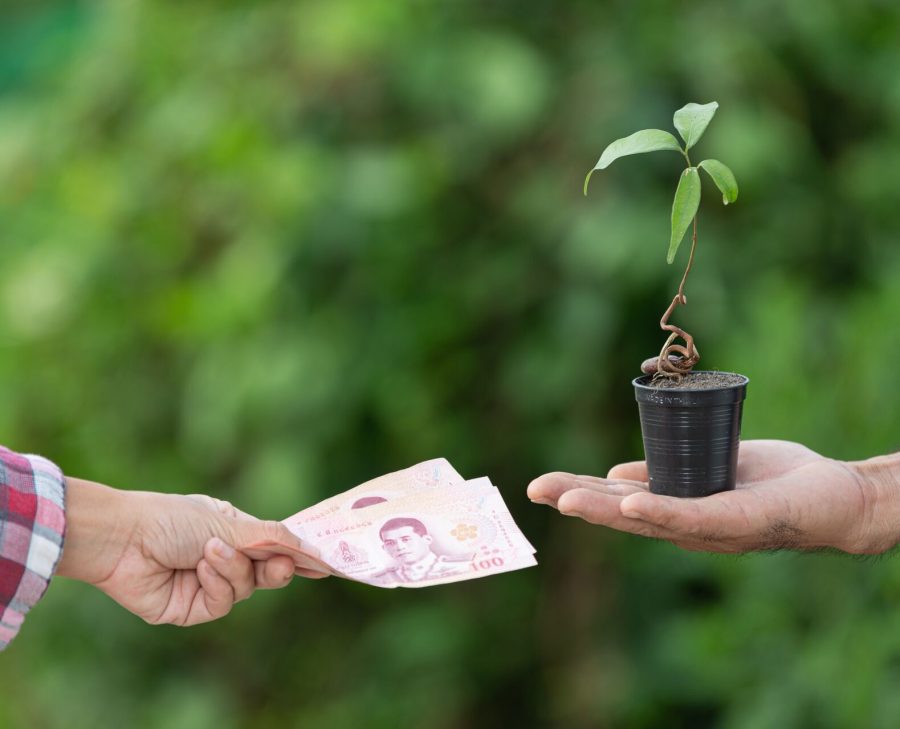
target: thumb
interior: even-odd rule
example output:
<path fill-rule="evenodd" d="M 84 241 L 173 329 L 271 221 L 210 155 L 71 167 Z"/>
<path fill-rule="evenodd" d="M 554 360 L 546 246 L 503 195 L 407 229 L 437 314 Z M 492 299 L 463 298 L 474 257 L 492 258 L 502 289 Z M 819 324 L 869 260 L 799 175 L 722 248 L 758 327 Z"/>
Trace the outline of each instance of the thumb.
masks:
<path fill-rule="evenodd" d="M 253 517 L 242 516 L 235 519 L 233 525 L 235 536 L 235 547 L 254 560 L 266 560 L 279 555 L 285 555 L 292 558 L 296 568 L 332 575 L 332 571 L 326 563 L 321 560 L 319 550 L 314 546 L 300 539 L 287 528 L 282 522 L 270 520 L 260 520 Z"/>

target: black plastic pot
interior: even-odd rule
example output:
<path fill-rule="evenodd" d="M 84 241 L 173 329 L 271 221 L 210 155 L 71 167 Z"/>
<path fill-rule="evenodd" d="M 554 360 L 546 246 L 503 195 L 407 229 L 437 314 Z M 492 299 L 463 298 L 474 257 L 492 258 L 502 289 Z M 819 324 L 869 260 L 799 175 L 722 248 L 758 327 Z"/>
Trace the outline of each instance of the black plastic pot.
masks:
<path fill-rule="evenodd" d="M 650 375 L 633 379 L 640 415 L 645 454 L 649 473 L 650 490 L 654 493 L 683 497 L 698 497 L 732 489 L 735 485 L 742 410 L 748 378 L 736 374 L 741 381 L 733 385 L 715 389 L 686 389 L 653 387 Z"/>

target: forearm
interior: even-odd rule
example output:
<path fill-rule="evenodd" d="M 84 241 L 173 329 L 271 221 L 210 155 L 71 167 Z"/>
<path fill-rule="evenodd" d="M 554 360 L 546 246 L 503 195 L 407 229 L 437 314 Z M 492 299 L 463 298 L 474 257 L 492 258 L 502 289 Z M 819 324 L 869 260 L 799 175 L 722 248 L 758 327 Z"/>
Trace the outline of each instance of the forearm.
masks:
<path fill-rule="evenodd" d="M 864 550 L 873 553 L 880 553 L 892 548 L 900 542 L 900 452 L 891 455 L 879 456 L 862 461 L 850 462 L 846 465 L 856 474 L 867 500 L 865 519 L 870 549 Z"/>
<path fill-rule="evenodd" d="M 106 578 L 127 544 L 136 526 L 136 504 L 132 503 L 139 496 L 126 491 L 120 491 L 98 483 L 67 477 L 66 534 L 64 548 L 57 574 L 95 584 Z"/>

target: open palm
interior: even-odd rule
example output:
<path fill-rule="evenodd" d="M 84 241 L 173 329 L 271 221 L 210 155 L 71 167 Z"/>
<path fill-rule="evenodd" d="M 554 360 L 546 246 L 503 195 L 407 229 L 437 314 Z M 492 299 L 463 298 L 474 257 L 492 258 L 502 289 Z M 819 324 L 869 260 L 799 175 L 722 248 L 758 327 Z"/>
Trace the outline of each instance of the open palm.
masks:
<path fill-rule="evenodd" d="M 894 544 L 892 539 L 876 526 L 872 492 L 852 465 L 824 457 L 799 444 L 785 441 L 761 440 L 740 443 L 736 489 L 700 498 L 679 498 L 649 493 L 646 462 L 632 462 L 613 467 L 606 478 L 557 473 L 542 475 L 527 487 L 531 500 L 553 506 L 566 515 L 577 516 L 589 522 L 648 537 L 668 540 L 686 549 L 719 552 L 740 552 L 778 548 L 803 549 L 830 547 L 853 553 L 880 553 Z"/>

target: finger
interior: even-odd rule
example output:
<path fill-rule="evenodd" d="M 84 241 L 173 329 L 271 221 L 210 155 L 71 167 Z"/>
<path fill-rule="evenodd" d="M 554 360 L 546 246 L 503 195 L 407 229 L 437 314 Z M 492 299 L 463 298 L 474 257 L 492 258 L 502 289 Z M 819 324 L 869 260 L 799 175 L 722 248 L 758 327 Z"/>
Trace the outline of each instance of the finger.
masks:
<path fill-rule="evenodd" d="M 272 530 L 281 533 L 275 539 L 259 540 L 249 545 L 242 551 L 257 562 L 269 560 L 273 555 L 282 555 L 290 557 L 293 561 L 292 574 L 310 579 L 322 579 L 335 574 L 328 564 L 320 559 L 320 550 L 298 538 L 281 522 L 268 522 L 273 525 Z M 238 518 L 242 518 L 254 522 L 260 522 L 256 517 L 235 507 L 232 507 Z M 291 543 L 285 543 L 285 534 L 290 535 Z M 265 587 L 261 589 L 271 589 Z"/>
<path fill-rule="evenodd" d="M 559 498 L 569 490 L 581 488 L 589 489 L 608 494 L 621 496 L 646 490 L 647 485 L 637 481 L 612 480 L 590 476 L 579 476 L 562 472 L 557 472 L 544 475 L 534 480 L 527 489 L 527 493 L 532 502 L 556 506 Z"/>
<path fill-rule="evenodd" d="M 575 483 L 577 479 L 575 475 L 563 472 L 553 472 L 541 476 L 533 480 L 527 488 L 527 496 L 532 502 L 556 506 L 558 498 L 567 491 L 575 487 Z"/>
<path fill-rule="evenodd" d="M 646 484 L 649 479 L 648 471 L 646 461 L 634 461 L 615 465 L 609 471 L 607 477 L 610 479 L 622 479 L 640 482 Z"/>
<path fill-rule="evenodd" d="M 303 547 L 299 550 L 269 541 L 255 542 L 247 546 L 242 547 L 241 551 L 254 561 L 264 561 L 280 555 L 289 557 L 297 570 L 301 569 L 318 573 L 322 576 L 328 576 L 335 573 L 328 565 L 317 556 L 309 555 L 307 543 L 303 543 Z"/>
<path fill-rule="evenodd" d="M 235 517 L 242 513 L 233 506 L 230 502 L 215 498 L 205 494 L 191 494 L 186 497 L 222 514 L 229 517 Z"/>
<path fill-rule="evenodd" d="M 640 493 L 648 491 L 648 484 L 632 480 L 614 479 L 586 476 L 578 476 L 575 484 L 577 488 L 585 488 L 599 492 L 612 495 L 625 496 L 634 493 Z"/>
<path fill-rule="evenodd" d="M 286 556 L 275 556 L 270 559 L 253 562 L 256 586 L 261 589 L 277 589 L 286 586 L 291 580 L 295 571 L 295 566 L 293 560 Z"/>
<path fill-rule="evenodd" d="M 256 522 L 260 521 L 257 518 L 243 511 L 235 506 L 231 502 L 202 494 L 192 494 L 187 497 L 209 508 L 211 508 L 223 515 L 232 519 L 244 519 Z"/>
<path fill-rule="evenodd" d="M 568 491 L 560 496 L 557 507 L 564 515 L 579 517 L 592 524 L 605 526 L 641 536 L 671 540 L 674 536 L 668 529 L 637 519 L 628 518 L 622 514 L 620 505 L 624 497 L 600 493 L 591 489 L 576 488 Z"/>
<path fill-rule="evenodd" d="M 194 596 L 184 625 L 190 625 L 210 621 L 223 617 L 229 613 L 235 601 L 233 589 L 229 581 L 216 571 L 206 559 L 201 559 L 197 564 L 196 573 L 200 588 Z"/>
<path fill-rule="evenodd" d="M 283 554 L 292 558 L 296 567 L 331 574 L 331 570 L 325 562 L 320 559 L 318 549 L 300 540 L 281 522 L 260 520 L 252 518 L 238 519 L 233 522 L 236 533 L 236 547 L 254 560 L 265 560 L 277 554 Z"/>
<path fill-rule="evenodd" d="M 295 569 L 295 575 L 310 579 L 322 579 L 330 576 L 330 573 L 324 573 L 317 570 L 313 570 L 297 567 Z"/>
<path fill-rule="evenodd" d="M 253 564 L 248 557 L 216 537 L 207 542 L 204 548 L 204 557 L 220 576 L 229 582 L 233 590 L 235 602 L 247 599 L 256 587 Z"/>

